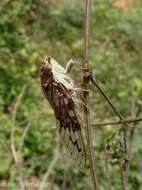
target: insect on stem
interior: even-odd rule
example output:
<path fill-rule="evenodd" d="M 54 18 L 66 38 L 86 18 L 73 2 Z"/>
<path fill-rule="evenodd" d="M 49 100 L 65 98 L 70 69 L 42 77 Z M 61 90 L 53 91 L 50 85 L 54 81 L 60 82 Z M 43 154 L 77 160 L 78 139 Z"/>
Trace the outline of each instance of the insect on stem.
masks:
<path fill-rule="evenodd" d="M 85 147 L 81 129 L 83 125 L 80 119 L 79 114 L 77 103 L 74 101 L 77 99 L 77 95 L 75 91 L 74 90 L 75 88 L 73 80 L 67 75 L 65 68 L 64 68 L 59 64 L 58 64 L 56 60 L 50 57 L 46 57 L 43 61 L 41 65 L 41 70 L 40 75 L 41 81 L 41 85 L 46 98 L 49 102 L 54 111 L 56 120 L 57 120 L 57 128 L 61 138 L 68 151 L 69 151 L 71 156 L 81 168 L 85 166 L 86 164 L 86 149 Z"/>

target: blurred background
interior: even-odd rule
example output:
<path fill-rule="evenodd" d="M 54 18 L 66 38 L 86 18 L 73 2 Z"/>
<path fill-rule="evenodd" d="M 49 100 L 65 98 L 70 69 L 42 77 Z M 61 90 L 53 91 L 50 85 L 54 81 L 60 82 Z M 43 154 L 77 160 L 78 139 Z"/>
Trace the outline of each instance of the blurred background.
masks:
<path fill-rule="evenodd" d="M 87 190 L 91 189 L 91 181 L 88 168 L 81 170 L 68 157 L 65 150 L 56 133 L 56 121 L 52 110 L 42 94 L 39 77 L 39 64 L 41 59 L 46 55 L 50 55 L 63 65 L 71 58 L 77 58 L 82 64 L 83 54 L 83 35 L 84 1 L 71 0 L 1 0 L 0 3 L 0 190 L 15 190 L 22 189 L 22 184 L 20 187 L 18 182 L 23 182 L 28 185 L 27 189 L 32 190 L 40 189 L 53 190 Z M 92 13 L 90 43 L 90 68 L 95 75 L 99 83 L 107 93 L 121 114 L 125 117 L 141 116 L 142 106 L 142 0 L 96 0 L 92 2 Z M 127 128 L 128 152 L 131 160 L 125 181 L 126 186 L 121 182 L 123 182 L 122 167 L 121 162 L 124 156 L 121 150 L 121 135 L 119 134 L 115 137 L 111 143 L 111 151 L 107 152 L 105 148 L 106 142 L 110 135 L 120 126 L 112 125 L 94 127 L 93 136 L 94 149 L 97 166 L 97 172 L 101 190 L 118 190 L 123 189 L 127 186 L 129 190 L 142 190 L 142 123 L 134 123 L 134 128 Z M 93 86 L 91 86 L 91 123 L 109 121 L 118 119 L 103 98 Z M 82 86 L 82 74 L 78 69 L 74 68 L 71 74 L 78 86 Z"/>

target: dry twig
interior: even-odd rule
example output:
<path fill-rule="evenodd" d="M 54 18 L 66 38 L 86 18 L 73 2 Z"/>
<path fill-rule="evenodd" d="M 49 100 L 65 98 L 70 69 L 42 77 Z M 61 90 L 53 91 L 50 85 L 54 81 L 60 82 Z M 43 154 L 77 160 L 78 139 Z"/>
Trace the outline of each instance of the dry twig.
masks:
<path fill-rule="evenodd" d="M 18 175 L 18 179 L 21 190 L 25 190 L 23 176 L 21 170 L 21 159 L 20 159 L 18 154 L 17 153 L 15 143 L 15 132 L 16 122 L 16 118 L 17 112 L 21 102 L 23 96 L 26 88 L 26 86 L 24 85 L 19 95 L 15 104 L 12 116 L 12 120 L 11 135 L 10 142 L 11 140 L 11 150 L 15 165 L 17 169 Z"/>
<path fill-rule="evenodd" d="M 133 123 L 142 121 L 142 117 L 134 117 L 136 118 L 122 119 L 124 120 L 114 121 L 109 121 L 99 122 L 93 123 L 90 125 L 94 126 L 98 126 L 109 125 L 118 125 L 128 123 Z M 131 125 L 127 125 L 127 127 L 133 127 Z"/>
<path fill-rule="evenodd" d="M 85 0 L 85 18 L 84 23 L 85 21 L 84 28 L 85 26 L 84 43 L 84 62 L 83 66 L 84 76 L 84 90 L 85 88 L 84 95 L 84 104 L 87 106 L 84 106 L 84 116 L 86 131 L 87 138 L 88 154 L 88 158 L 90 162 L 91 171 L 93 187 L 94 190 L 99 190 L 98 182 L 96 172 L 96 166 L 94 157 L 93 152 L 92 134 L 92 129 L 90 124 L 90 120 L 89 103 L 89 67 L 89 38 L 90 20 L 90 16 L 91 4 L 91 0 Z"/>
<path fill-rule="evenodd" d="M 47 190 L 46 183 L 46 182 L 52 171 L 55 165 L 56 164 L 59 157 L 59 145 L 58 138 L 56 143 L 57 145 L 54 152 L 54 156 L 53 159 L 46 172 L 45 175 L 44 175 L 40 185 L 39 190 L 44 190 L 45 186 Z"/>
<path fill-rule="evenodd" d="M 96 87 L 103 96 L 108 103 L 110 107 L 111 107 L 114 112 L 122 122 L 123 118 L 124 119 L 123 117 L 118 111 L 115 107 L 113 103 L 112 103 L 110 99 L 104 91 L 97 82 L 95 78 L 94 79 L 92 75 L 90 75 L 90 79 L 94 86 L 95 85 Z M 120 127 L 119 131 L 123 131 L 123 136 L 124 148 L 125 160 L 127 157 L 127 149 L 126 134 L 126 130 L 125 126 L 130 126 L 126 123 L 123 123 L 121 129 Z"/>
<path fill-rule="evenodd" d="M 130 169 L 131 165 L 132 155 L 132 148 L 133 144 L 134 136 L 135 129 L 138 123 L 136 122 L 139 120 L 134 120 L 136 121 L 132 123 L 132 126 L 129 131 L 129 137 L 128 152 L 128 161 L 125 173 L 125 190 L 128 190 L 129 188 L 128 184 L 129 176 Z M 132 112 L 132 117 L 136 116 L 137 119 L 137 115 L 138 117 L 141 111 L 141 107 L 138 103 L 138 108 L 136 105 L 136 97 L 134 96 L 132 100 L 132 109 L 131 114 Z"/>
<path fill-rule="evenodd" d="M 18 155 L 19 155 L 22 149 L 24 142 L 25 139 L 27 134 L 32 122 L 32 120 L 30 120 L 25 127 L 23 134 L 21 138 L 20 144 L 18 150 L 17 151 Z"/>

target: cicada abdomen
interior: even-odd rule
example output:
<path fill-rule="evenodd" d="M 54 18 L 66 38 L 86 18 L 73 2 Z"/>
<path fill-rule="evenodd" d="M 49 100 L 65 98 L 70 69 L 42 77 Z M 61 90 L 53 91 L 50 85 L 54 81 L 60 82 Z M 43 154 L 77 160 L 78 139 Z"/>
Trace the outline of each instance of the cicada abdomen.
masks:
<path fill-rule="evenodd" d="M 47 99 L 52 107 L 54 111 L 57 122 L 58 123 L 57 127 L 60 135 L 65 145 L 69 151 L 73 159 L 81 166 L 85 166 L 86 164 L 86 154 L 85 147 L 82 134 L 81 131 L 81 122 L 77 112 L 76 105 L 74 99 L 76 98 L 76 94 L 74 90 L 73 91 L 74 85 L 72 79 L 66 74 L 66 70 L 60 65 L 52 58 L 48 57 L 46 57 L 43 61 L 41 65 L 41 71 L 40 75 L 42 88 L 45 95 Z"/>

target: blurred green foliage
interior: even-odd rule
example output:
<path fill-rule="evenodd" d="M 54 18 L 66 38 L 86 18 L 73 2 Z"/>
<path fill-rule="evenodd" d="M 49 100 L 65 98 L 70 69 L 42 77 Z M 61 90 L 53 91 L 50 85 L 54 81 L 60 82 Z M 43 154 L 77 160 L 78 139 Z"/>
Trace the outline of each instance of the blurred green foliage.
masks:
<path fill-rule="evenodd" d="M 45 0 L 25 0 L 21 1 L 11 0 L 4 0 L 0 2 L 0 182 L 9 182 L 12 184 L 11 189 L 19 189 L 17 182 L 17 173 L 10 150 L 10 142 L 11 130 L 13 123 L 12 119 L 15 105 L 18 97 L 23 87 L 26 88 L 18 110 L 16 116 L 15 141 L 17 148 L 21 141 L 21 137 L 28 124 L 32 120 L 25 139 L 21 155 L 23 162 L 22 172 L 26 180 L 30 183 L 33 176 L 40 181 L 50 165 L 54 155 L 54 150 L 56 146 L 56 122 L 52 110 L 42 94 L 39 78 L 39 61 L 46 55 L 50 55 L 64 65 L 69 58 L 78 58 L 82 63 L 83 57 L 83 31 L 84 7 L 83 2 L 64 0 L 57 3 Z M 136 116 L 137 108 L 137 101 L 140 106 L 139 114 L 141 114 L 142 80 L 142 10 L 141 2 L 138 2 L 130 11 L 125 11 L 113 6 L 113 1 L 95 0 L 92 6 L 92 14 L 90 44 L 90 66 L 100 84 L 109 95 L 119 111 L 126 117 Z M 61 144 L 61 151 L 63 156 L 59 159 L 50 176 L 51 185 L 53 190 L 63 189 L 80 190 L 82 189 L 89 190 L 91 182 L 88 169 L 81 171 L 74 165 L 68 157 L 64 156 L 65 152 Z M 109 189 L 107 180 L 108 176 L 106 165 L 104 159 L 104 143 L 114 130 L 114 126 L 107 126 L 99 129 L 94 129 L 94 147 L 97 163 L 97 171 L 101 190 Z M 134 155 L 131 168 L 129 175 L 129 190 L 133 189 L 142 190 L 142 164 L 141 160 L 142 154 L 141 139 L 142 133 L 141 124 L 137 124 L 134 141 L 132 146 Z M 117 118 L 99 93 L 91 85 L 91 122 L 107 120 L 113 120 Z M 112 182 L 112 189 L 121 190 L 120 164 L 111 162 L 109 165 L 110 175 Z M 75 68 L 71 74 L 77 82 L 79 87 L 82 83 L 82 73 Z M 117 159 L 120 157 L 119 150 L 114 141 L 113 148 L 113 158 Z"/>

